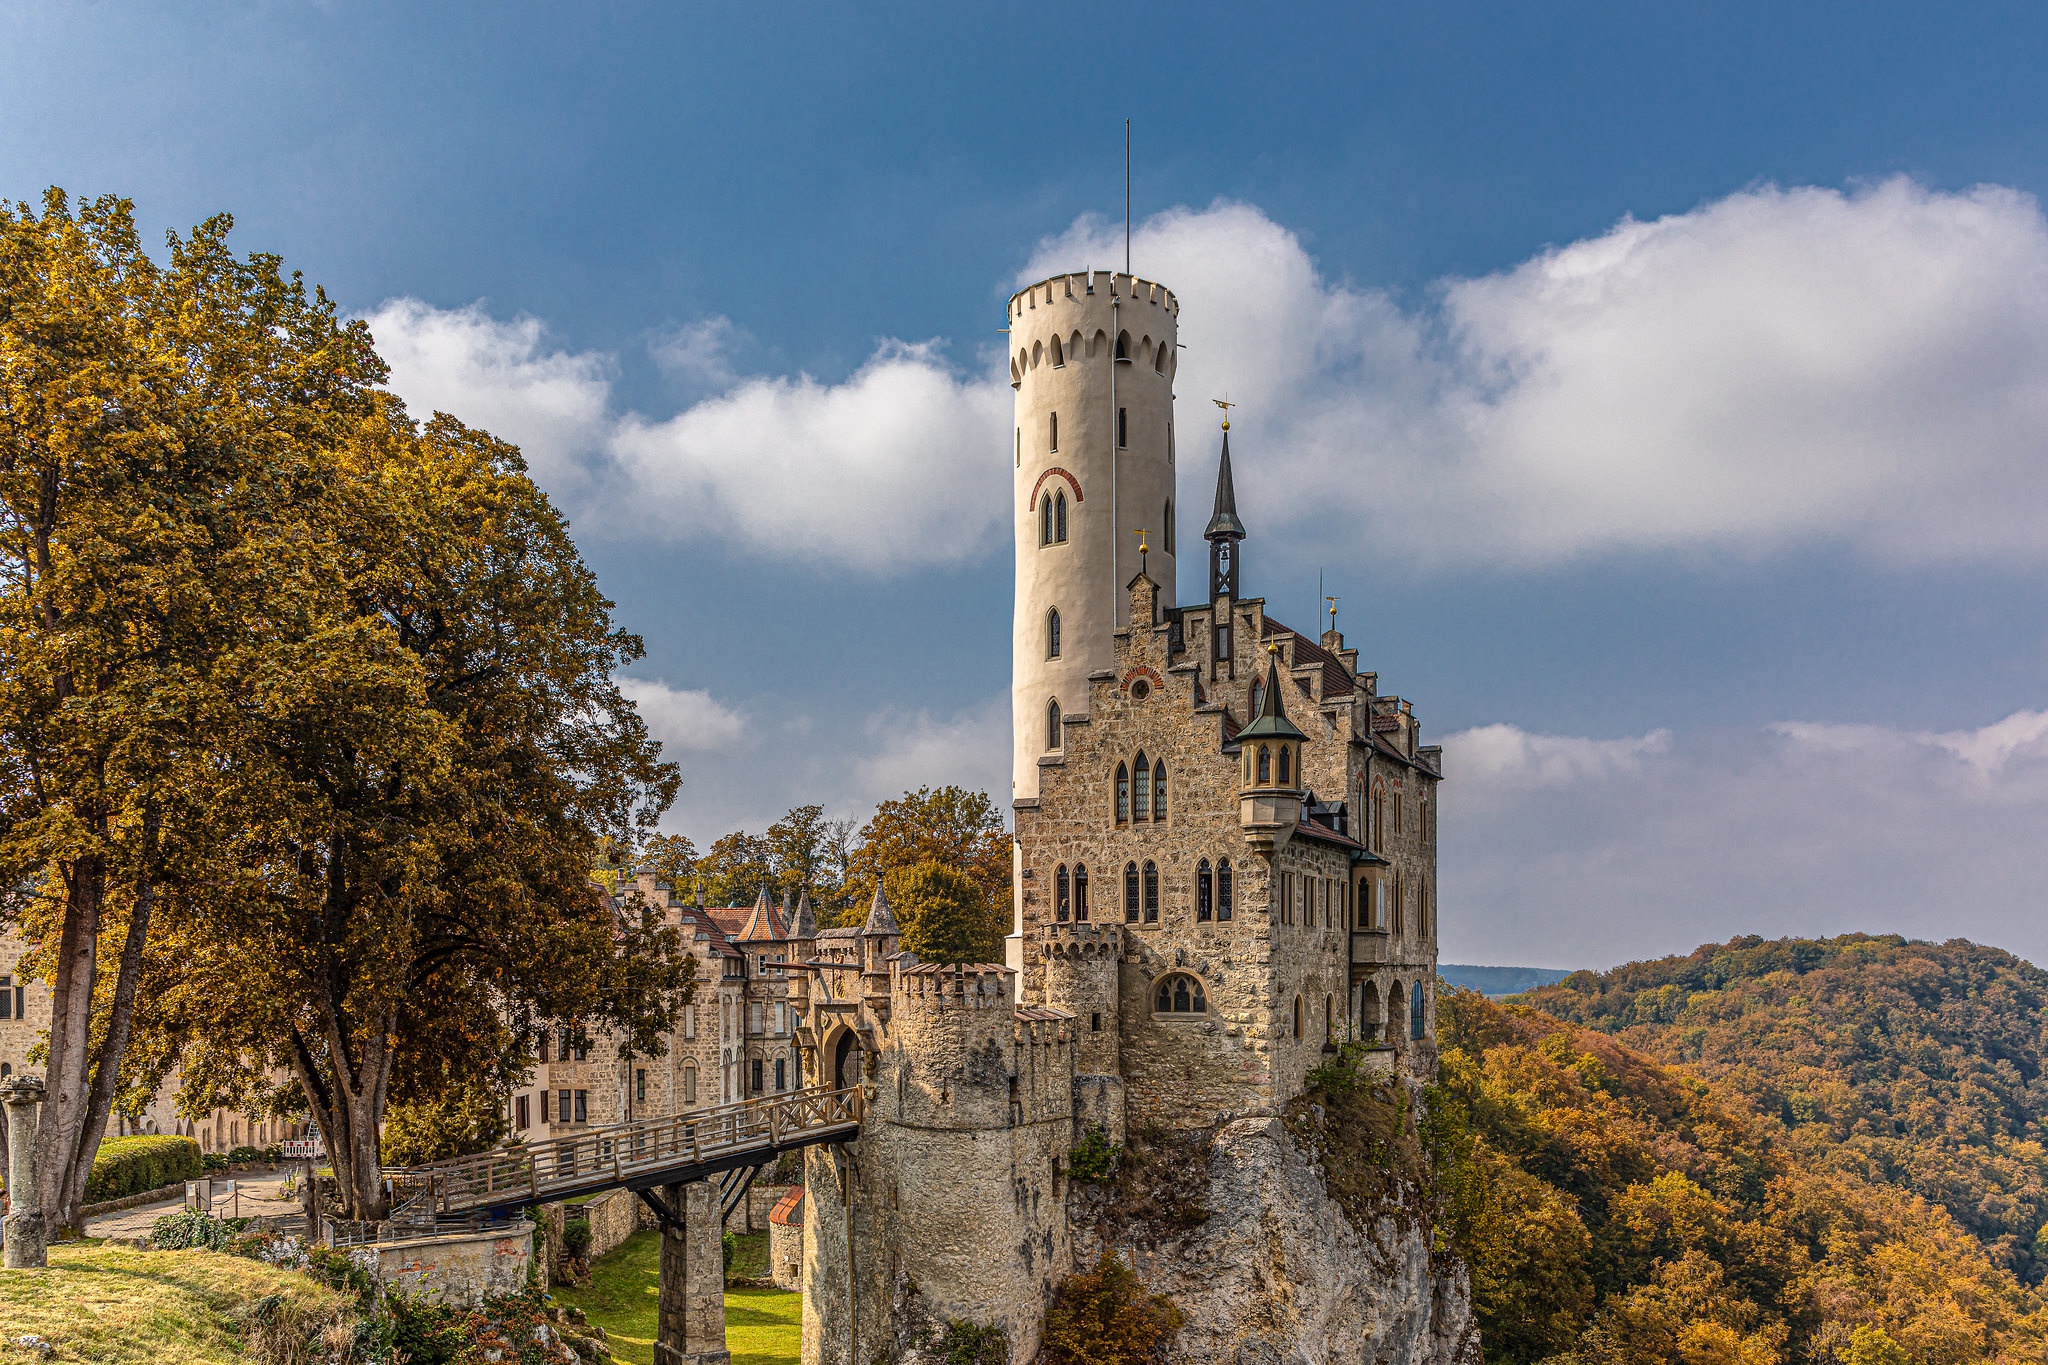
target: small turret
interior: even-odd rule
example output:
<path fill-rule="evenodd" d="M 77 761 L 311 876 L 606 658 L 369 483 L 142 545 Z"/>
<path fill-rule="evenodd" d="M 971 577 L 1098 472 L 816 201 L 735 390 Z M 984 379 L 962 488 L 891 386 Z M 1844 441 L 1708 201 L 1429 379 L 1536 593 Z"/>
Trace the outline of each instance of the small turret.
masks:
<path fill-rule="evenodd" d="M 1282 841 L 1299 819 L 1302 792 L 1300 747 L 1307 737 L 1288 719 L 1284 705 L 1277 645 L 1269 644 L 1268 672 L 1263 686 L 1260 713 L 1236 737 L 1241 757 L 1240 822 L 1248 830 L 1278 832 Z"/>
<path fill-rule="evenodd" d="M 818 937 L 818 929 L 813 909 L 806 890 L 800 894 L 788 932 L 790 940 L 812 941 Z"/>
<path fill-rule="evenodd" d="M 1225 417 L 1213 516 L 1204 532 L 1211 549 L 1209 598 L 1213 601 L 1226 597 L 1235 601 L 1240 595 L 1240 555 L 1237 547 L 1246 537 L 1246 531 L 1237 514 L 1228 440 L 1229 423 Z"/>
<path fill-rule="evenodd" d="M 865 973 L 879 973 L 886 976 L 888 972 L 888 960 L 899 948 L 899 929 L 883 888 L 878 883 L 868 916 L 861 932 L 863 947 L 863 969 Z"/>

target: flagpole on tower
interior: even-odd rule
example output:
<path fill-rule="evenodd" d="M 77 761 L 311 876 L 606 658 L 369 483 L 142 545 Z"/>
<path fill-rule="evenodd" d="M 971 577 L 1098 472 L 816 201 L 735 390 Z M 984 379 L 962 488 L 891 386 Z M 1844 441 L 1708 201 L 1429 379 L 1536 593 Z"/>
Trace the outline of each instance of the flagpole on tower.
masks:
<path fill-rule="evenodd" d="M 1132 275 L 1131 261 L 1131 120 L 1127 117 L 1126 122 L 1126 276 Z"/>

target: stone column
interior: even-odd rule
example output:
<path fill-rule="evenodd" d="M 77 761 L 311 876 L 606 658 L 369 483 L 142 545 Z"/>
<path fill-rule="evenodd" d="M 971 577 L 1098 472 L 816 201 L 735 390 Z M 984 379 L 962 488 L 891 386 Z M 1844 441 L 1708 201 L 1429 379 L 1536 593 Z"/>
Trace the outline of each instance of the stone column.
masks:
<path fill-rule="evenodd" d="M 707 1180 L 665 1187 L 665 1202 L 681 1221 L 681 1227 L 665 1221 L 662 1228 L 655 1365 L 727 1365 L 731 1357 L 726 1347 L 723 1290 L 722 1212 L 717 1187 Z"/>
<path fill-rule="evenodd" d="M 5 1101 L 10 1163 L 8 1180 L 9 1210 L 4 1220 L 4 1256 L 0 1261 L 7 1269 L 47 1267 L 46 1235 L 37 1170 L 39 1111 L 46 1094 L 42 1079 L 32 1076 L 19 1076 L 0 1088 L 0 1101 Z"/>

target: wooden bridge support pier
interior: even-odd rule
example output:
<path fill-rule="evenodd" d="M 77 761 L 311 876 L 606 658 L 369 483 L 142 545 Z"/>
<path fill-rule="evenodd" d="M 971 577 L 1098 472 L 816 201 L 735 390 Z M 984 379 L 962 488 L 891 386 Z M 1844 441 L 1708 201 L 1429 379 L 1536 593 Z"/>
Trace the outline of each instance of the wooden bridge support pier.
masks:
<path fill-rule="evenodd" d="M 723 1245 L 723 1209 L 716 1184 L 702 1180 L 640 1193 L 655 1211 L 661 1228 L 657 1334 L 654 1352 L 655 1365 L 727 1365 L 730 1360 L 725 1337 Z"/>

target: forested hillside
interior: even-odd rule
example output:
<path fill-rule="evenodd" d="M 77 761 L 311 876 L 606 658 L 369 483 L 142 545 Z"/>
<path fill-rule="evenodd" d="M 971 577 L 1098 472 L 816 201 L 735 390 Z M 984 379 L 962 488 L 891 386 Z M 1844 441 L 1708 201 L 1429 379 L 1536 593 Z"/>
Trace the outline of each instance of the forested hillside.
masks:
<path fill-rule="evenodd" d="M 1941 1204 L 1984 1245 L 1992 1258 L 2031 1285 L 2048 1276 L 2048 1152 L 2042 1147 L 2048 1112 L 2048 1017 L 2048 973 L 2003 951 L 1957 940 L 1937 945 L 1890 936 L 1851 935 L 1827 940 L 1765 940 L 1751 936 L 1702 947 L 1687 957 L 1629 964 L 1600 975 L 1584 971 L 1520 997 L 1553 1016 L 1612 1034 L 1645 1053 L 1684 1068 L 1784 1125 L 1780 1140 L 1804 1165 L 1898 1185 Z"/>
<path fill-rule="evenodd" d="M 1810 1159 L 1822 1144 L 1794 1143 L 1779 1120 L 1594 1030 L 1460 991 L 1441 1001 L 1442 1070 L 1422 1132 L 1439 1204 L 1439 1226 L 1468 1256 L 1488 1363 L 1573 1365 L 1905 1365 L 2040 1362 L 2048 1348 L 2048 1303 L 2001 1265 L 1943 1208 L 1853 1167 Z M 1345 1098 L 1329 1096 L 1333 1116 Z"/>

